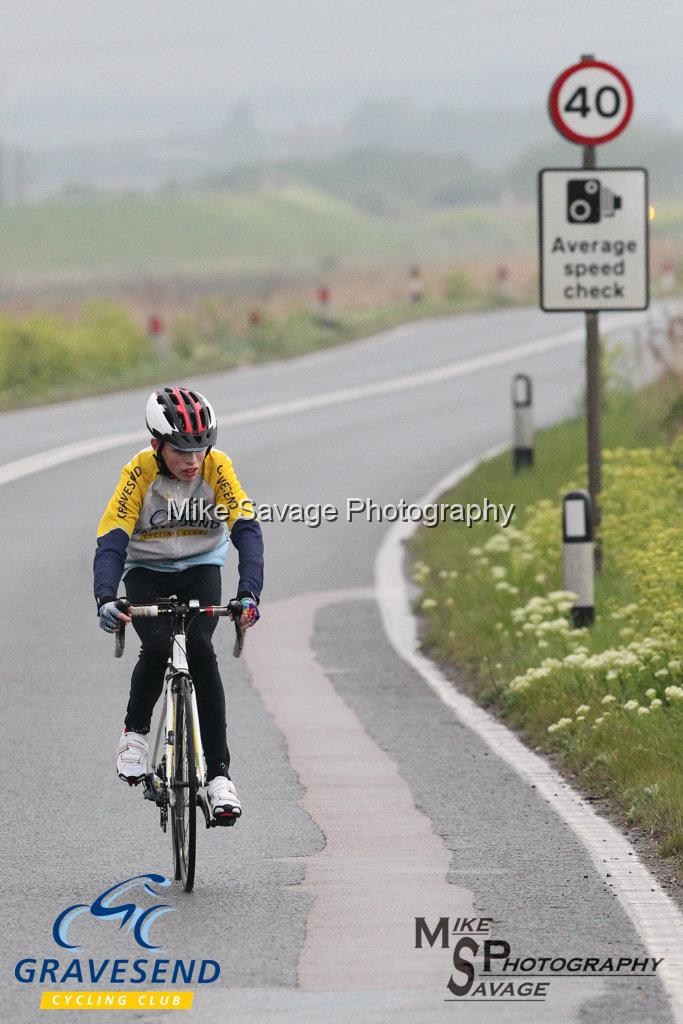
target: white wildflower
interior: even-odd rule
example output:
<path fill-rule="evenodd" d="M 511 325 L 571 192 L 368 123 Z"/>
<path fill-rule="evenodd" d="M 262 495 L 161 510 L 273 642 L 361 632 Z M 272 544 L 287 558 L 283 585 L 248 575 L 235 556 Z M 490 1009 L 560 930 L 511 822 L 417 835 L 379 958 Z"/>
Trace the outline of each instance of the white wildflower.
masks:
<path fill-rule="evenodd" d="M 571 718 L 564 717 L 560 718 L 558 722 L 554 723 L 548 727 L 548 732 L 552 733 L 556 731 L 561 730 L 574 723 Z"/>

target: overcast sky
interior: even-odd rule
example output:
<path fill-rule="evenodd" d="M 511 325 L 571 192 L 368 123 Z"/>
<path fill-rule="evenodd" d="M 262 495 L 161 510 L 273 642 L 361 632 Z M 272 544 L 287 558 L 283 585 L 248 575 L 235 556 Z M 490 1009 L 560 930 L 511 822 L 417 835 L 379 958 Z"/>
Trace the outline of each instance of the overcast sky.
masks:
<path fill-rule="evenodd" d="M 683 127 L 683 4 L 678 0 L 370 0 L 185 0 L 4 0 L 0 46 L 0 102 L 3 121 L 13 118 L 17 140 L 38 138 L 67 128 L 89 132 L 138 126 L 179 127 L 189 119 L 206 126 L 218 123 L 232 101 L 249 96 L 263 118 L 325 122 L 337 119 L 365 97 L 405 95 L 425 103 L 445 103 L 467 108 L 479 106 L 543 106 L 554 75 L 586 51 L 618 65 L 633 81 L 637 116 L 666 118 L 673 127 Z"/>

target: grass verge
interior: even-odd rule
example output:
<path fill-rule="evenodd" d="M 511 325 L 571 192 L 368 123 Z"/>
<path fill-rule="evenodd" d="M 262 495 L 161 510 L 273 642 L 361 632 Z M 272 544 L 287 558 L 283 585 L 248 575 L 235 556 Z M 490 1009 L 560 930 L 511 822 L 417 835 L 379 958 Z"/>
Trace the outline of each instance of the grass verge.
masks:
<path fill-rule="evenodd" d="M 414 577 L 423 590 L 416 605 L 424 617 L 424 649 L 443 665 L 462 667 L 472 697 L 496 711 L 535 748 L 553 753 L 584 790 L 607 800 L 628 822 L 644 827 L 658 842 L 661 854 L 672 857 L 679 872 L 683 872 L 683 529 L 681 520 L 683 441 L 668 443 L 662 426 L 661 403 L 656 386 L 638 395 L 613 394 L 604 415 L 603 570 L 596 581 L 596 624 L 592 629 L 574 630 L 570 623 L 571 598 L 562 589 L 561 540 L 561 497 L 566 490 L 586 484 L 583 423 L 579 420 L 562 423 L 537 434 L 535 468 L 514 475 L 509 453 L 487 462 L 439 500 L 457 504 L 490 500 L 517 507 L 510 528 L 490 523 L 471 528 L 451 522 L 419 531 L 413 539 Z"/>
<path fill-rule="evenodd" d="M 166 351 L 155 351 L 145 332 L 135 324 L 126 311 L 114 305 L 97 301 L 87 305 L 78 321 L 45 313 L 26 318 L 0 317 L 0 395 L 4 409 L 64 400 L 131 387 L 151 386 L 207 372 L 227 370 L 243 365 L 297 356 L 360 338 L 412 320 L 511 305 L 493 294 L 465 290 L 454 297 L 388 305 L 364 309 L 335 310 L 333 325 L 326 326 L 315 313 L 301 310 L 291 312 L 281 319 L 265 319 L 246 328 L 218 303 L 206 302 L 198 316 L 175 321 L 170 331 Z"/>

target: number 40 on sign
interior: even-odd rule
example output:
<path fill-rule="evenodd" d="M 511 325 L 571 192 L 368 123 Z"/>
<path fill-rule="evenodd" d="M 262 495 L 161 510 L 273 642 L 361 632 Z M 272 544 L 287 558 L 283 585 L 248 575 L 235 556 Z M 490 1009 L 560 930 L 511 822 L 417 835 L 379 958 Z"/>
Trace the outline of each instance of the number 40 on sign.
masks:
<path fill-rule="evenodd" d="M 550 115 L 554 125 L 560 133 L 572 142 L 587 146 L 608 142 L 620 134 L 627 126 L 633 113 L 633 93 L 629 82 L 618 69 L 607 63 L 594 60 L 584 60 L 565 70 L 556 80 L 552 87 L 549 99 Z"/>

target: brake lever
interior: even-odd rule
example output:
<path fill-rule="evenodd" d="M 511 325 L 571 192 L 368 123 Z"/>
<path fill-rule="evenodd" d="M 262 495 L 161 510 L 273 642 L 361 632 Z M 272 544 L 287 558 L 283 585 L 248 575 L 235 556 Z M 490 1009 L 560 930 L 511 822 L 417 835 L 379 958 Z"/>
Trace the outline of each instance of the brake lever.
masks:
<path fill-rule="evenodd" d="M 233 648 L 233 657 L 240 658 L 244 644 L 244 632 L 241 626 L 240 621 L 243 610 L 241 600 L 234 599 L 229 602 L 228 606 L 235 628 L 236 636 Z"/>
<path fill-rule="evenodd" d="M 114 654 L 115 658 L 122 658 L 125 648 L 125 623 L 121 622 L 114 632 L 114 639 L 115 643 Z"/>
<path fill-rule="evenodd" d="M 119 619 L 119 624 L 114 633 L 115 648 L 114 653 L 115 658 L 122 658 L 125 648 L 125 627 L 126 623 Z M 130 606 L 130 602 L 123 597 L 115 602 L 117 609 L 125 613 Z"/>

